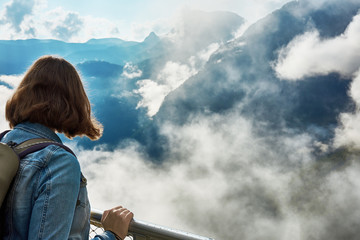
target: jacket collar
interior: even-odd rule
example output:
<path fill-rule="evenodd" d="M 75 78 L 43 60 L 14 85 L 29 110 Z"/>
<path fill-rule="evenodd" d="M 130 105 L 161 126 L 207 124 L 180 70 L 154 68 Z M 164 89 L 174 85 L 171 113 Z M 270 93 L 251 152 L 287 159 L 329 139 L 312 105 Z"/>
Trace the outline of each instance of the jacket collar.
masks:
<path fill-rule="evenodd" d="M 43 125 L 38 123 L 24 122 L 15 126 L 14 129 L 21 129 L 28 132 L 38 135 L 41 138 L 47 138 L 57 142 L 62 143 L 61 139 L 59 137 L 54 131 L 47 127 Z"/>

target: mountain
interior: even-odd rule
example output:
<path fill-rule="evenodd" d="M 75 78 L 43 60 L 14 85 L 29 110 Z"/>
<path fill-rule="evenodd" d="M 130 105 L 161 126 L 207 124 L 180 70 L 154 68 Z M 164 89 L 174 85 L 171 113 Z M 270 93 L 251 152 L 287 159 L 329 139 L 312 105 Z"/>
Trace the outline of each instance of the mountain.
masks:
<path fill-rule="evenodd" d="M 115 38 L 104 38 L 100 39 L 91 39 L 86 42 L 86 44 L 91 44 L 95 46 L 98 45 L 116 45 L 120 46 L 127 47 L 135 45 L 139 44 L 137 43 L 139 42 L 130 41 L 126 41 L 121 39 Z"/>
<path fill-rule="evenodd" d="M 161 72 L 168 62 L 175 62 L 188 61 L 194 54 L 207 48 L 209 44 L 225 42 L 233 38 L 233 34 L 243 23 L 243 19 L 235 14 L 224 12 L 203 13 L 196 11 L 190 11 L 185 14 L 182 20 L 181 29 L 175 29 L 171 36 L 159 37 L 153 32 L 141 42 L 126 41 L 112 38 L 102 39 L 92 39 L 84 43 L 69 43 L 53 40 L 40 40 L 36 39 L 9 41 L 0 41 L 0 51 L 7 53 L 0 56 L 0 62 L 5 63 L 0 66 L 0 75 L 19 74 L 23 73 L 30 64 L 38 57 L 47 54 L 59 55 L 73 63 L 80 72 L 89 94 L 95 115 L 104 126 L 104 135 L 99 141 L 93 142 L 84 138 L 76 138 L 77 143 L 86 148 L 91 148 L 99 144 L 105 144 L 110 149 L 114 149 L 118 144 L 127 139 L 133 139 L 144 145 L 151 156 L 155 159 L 165 149 L 166 141 L 159 133 L 155 122 L 147 116 L 146 108 L 136 108 L 142 97 L 133 91 L 139 88 L 138 81 L 145 79 L 155 79 Z M 193 14 L 197 14 L 198 24 L 195 31 L 190 23 Z M 132 77 L 125 74 L 129 71 L 139 72 Z M 191 39 L 197 41 L 190 49 Z M 197 38 L 201 36 L 203 40 L 201 45 Z M 157 143 L 164 141 L 164 147 Z M 186 35 L 180 34 L 185 31 Z"/>
<path fill-rule="evenodd" d="M 0 74 L 22 74 L 30 64 L 40 56 L 49 54 L 61 56 L 75 64 L 87 61 L 105 61 L 114 64 L 119 64 L 123 65 L 127 62 L 137 62 L 160 55 L 163 52 L 161 44 L 156 45 L 162 41 L 152 33 L 149 40 L 146 39 L 142 42 L 129 42 L 118 39 L 92 39 L 85 43 L 70 43 L 54 40 L 41 40 L 37 39 L 19 40 L 0 40 L 0 50 L 2 54 L 0 57 Z"/>
<path fill-rule="evenodd" d="M 278 79 L 270 63 L 274 62 L 277 58 L 278 50 L 286 45 L 295 37 L 304 33 L 309 30 L 309 23 L 319 30 L 322 37 L 336 36 L 342 33 L 351 21 L 353 16 L 357 14 L 360 4 L 352 3 L 329 3 L 320 9 L 311 9 L 305 1 L 296 1 L 286 5 L 251 26 L 247 30 L 240 38 L 224 44 L 210 59 L 204 68 L 196 75 L 189 79 L 177 89 L 167 95 L 158 113 L 154 118 L 160 125 L 168 121 L 181 125 L 191 122 L 194 115 L 222 114 L 234 111 L 252 120 L 262 134 L 278 134 L 286 128 L 290 128 L 296 132 L 306 132 L 324 141 L 331 141 L 340 113 L 354 111 L 355 107 L 353 100 L 347 94 L 351 81 L 333 72 L 325 76 L 309 77 L 296 82 L 286 81 Z"/>
<path fill-rule="evenodd" d="M 167 55 L 177 59 L 182 59 L 187 58 L 193 54 L 198 52 L 205 48 L 212 43 L 223 43 L 232 39 L 237 31 L 246 22 L 243 18 L 234 13 L 217 11 L 218 12 L 205 12 L 193 10 L 184 10 L 182 14 L 182 22 L 172 29 L 170 36 L 170 44 L 175 43 L 170 47 L 171 51 L 167 51 Z M 172 40 L 171 36 L 177 38 Z"/>
<path fill-rule="evenodd" d="M 324 142 L 331 141 L 341 113 L 354 111 L 354 102 L 347 93 L 352 79 L 347 79 L 334 72 L 323 76 L 309 77 L 295 82 L 281 80 L 277 77 L 271 64 L 277 59 L 279 49 L 287 45 L 291 40 L 313 28 L 318 29 L 322 39 L 342 34 L 360 7 L 356 1 L 341 3 L 331 1 L 318 8 L 311 7 L 310 1 L 293 1 L 250 26 L 241 37 L 235 38 L 237 30 L 244 24 L 244 18 L 229 12 L 214 12 L 184 11 L 180 23 L 166 36 L 160 37 L 152 33 L 142 42 L 130 42 L 119 39 L 92 39 L 84 43 L 69 43 L 53 40 L 39 40 L 35 39 L 8 41 L 0 40 L 0 75 L 21 74 L 38 57 L 45 54 L 55 54 L 65 57 L 79 69 L 88 88 L 91 101 L 96 115 L 105 127 L 104 137 L 96 143 L 83 139 L 77 139 L 80 145 L 91 148 L 98 144 L 105 144 L 111 149 L 126 139 L 133 139 L 143 144 L 152 155 L 159 157 L 166 149 L 167 140 L 159 131 L 159 127 L 168 122 L 181 125 L 191 122 L 194 116 L 224 114 L 235 112 L 252 120 L 261 134 L 278 134 L 286 129 L 296 132 L 306 132 Z M 166 89 L 158 112 L 150 119 L 148 115 L 146 106 L 138 106 L 145 99 L 140 90 L 151 92 Z M 143 88 L 145 83 L 151 83 L 153 87 Z M 0 84 L 9 87 L 5 82 Z"/>

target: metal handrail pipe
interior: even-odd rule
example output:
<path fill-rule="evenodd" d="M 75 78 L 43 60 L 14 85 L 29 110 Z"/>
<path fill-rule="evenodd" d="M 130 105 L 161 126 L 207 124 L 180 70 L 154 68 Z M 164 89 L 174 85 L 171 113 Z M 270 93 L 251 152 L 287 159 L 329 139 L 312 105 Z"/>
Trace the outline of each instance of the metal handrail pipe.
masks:
<path fill-rule="evenodd" d="M 145 239 L 174 240 L 214 240 L 214 239 L 178 230 L 173 229 L 139 220 L 134 219 L 130 222 L 129 229 L 129 234 L 134 236 L 136 240 L 138 235 L 141 239 Z M 91 223 L 97 226 L 101 227 L 101 220 L 103 212 L 99 210 L 93 209 L 91 211 Z"/>

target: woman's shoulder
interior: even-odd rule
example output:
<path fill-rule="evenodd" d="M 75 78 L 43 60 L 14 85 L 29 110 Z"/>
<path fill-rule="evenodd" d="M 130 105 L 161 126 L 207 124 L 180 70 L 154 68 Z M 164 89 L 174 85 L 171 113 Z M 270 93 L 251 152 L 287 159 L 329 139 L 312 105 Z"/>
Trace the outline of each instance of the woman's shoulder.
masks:
<path fill-rule="evenodd" d="M 65 165 L 65 167 L 70 168 L 76 171 L 80 171 L 80 166 L 79 162 L 77 158 L 72 152 L 69 148 L 61 146 L 58 144 L 51 145 L 51 144 L 43 150 L 47 151 L 48 157 L 47 155 L 47 160 L 48 164 L 53 164 L 62 166 Z"/>
<path fill-rule="evenodd" d="M 61 147 L 56 145 L 50 145 L 43 150 L 46 155 L 44 159 L 45 160 L 45 164 L 43 169 L 45 170 L 46 174 L 51 174 L 53 180 L 57 179 L 62 182 L 66 182 L 70 184 L 80 183 L 81 177 L 81 171 L 80 164 L 76 157 L 71 153 L 67 151 Z"/>
<path fill-rule="evenodd" d="M 62 147 L 57 144 L 49 144 L 44 148 L 29 154 L 22 158 L 20 162 L 20 166 L 33 167 L 39 170 L 36 171 L 48 171 L 54 173 L 60 172 L 67 173 L 74 175 L 80 175 L 81 170 L 80 168 L 80 164 L 76 156 Z"/>

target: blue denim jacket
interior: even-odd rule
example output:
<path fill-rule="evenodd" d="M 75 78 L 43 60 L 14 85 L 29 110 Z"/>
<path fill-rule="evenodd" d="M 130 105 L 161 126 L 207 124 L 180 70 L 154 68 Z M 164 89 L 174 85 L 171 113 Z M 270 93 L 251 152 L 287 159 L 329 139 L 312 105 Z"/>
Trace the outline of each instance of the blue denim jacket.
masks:
<path fill-rule="evenodd" d="M 79 163 L 75 156 L 74 156 L 59 146 L 51 145 L 44 149 L 28 155 L 20 161 L 20 167 L 14 179 L 12 187 L 9 191 L 6 199 L 4 205 L 4 238 L 9 240 L 22 239 L 89 239 L 90 217 L 90 206 L 87 194 L 86 183 L 86 179 L 82 176 Z M 40 124 L 26 122 L 18 125 L 0 141 L 6 143 L 10 141 L 20 143 L 32 138 L 47 138 L 61 143 L 60 138 L 50 129 Z M 105 240 L 110 239 L 115 240 L 115 236 L 109 232 L 105 232 L 96 236 L 95 240 Z"/>

